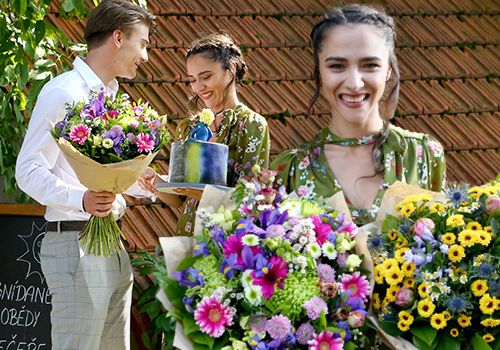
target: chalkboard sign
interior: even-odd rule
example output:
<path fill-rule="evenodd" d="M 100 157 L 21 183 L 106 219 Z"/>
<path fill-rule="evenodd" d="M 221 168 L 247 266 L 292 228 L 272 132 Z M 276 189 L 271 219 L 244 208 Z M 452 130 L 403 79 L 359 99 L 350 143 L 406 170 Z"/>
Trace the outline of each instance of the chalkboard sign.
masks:
<path fill-rule="evenodd" d="M 0 337 L 0 349 L 50 350 L 51 346 L 50 337 L 51 333 L 50 314 L 51 307 L 50 302 L 51 298 L 40 266 L 39 255 L 41 242 L 46 230 L 46 224 L 44 218 L 31 216 L 12 216 L 0 216 Z"/>

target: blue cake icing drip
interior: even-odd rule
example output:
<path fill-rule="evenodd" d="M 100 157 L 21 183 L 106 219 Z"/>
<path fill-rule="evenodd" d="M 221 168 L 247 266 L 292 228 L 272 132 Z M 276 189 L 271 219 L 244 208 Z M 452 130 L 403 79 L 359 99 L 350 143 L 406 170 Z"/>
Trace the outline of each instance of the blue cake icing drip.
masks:
<path fill-rule="evenodd" d="M 220 159 L 220 154 L 214 152 L 214 153 L 210 152 L 208 149 L 204 149 L 202 153 L 201 183 L 208 183 L 214 179 L 223 179 L 224 177 L 223 171 L 222 167 L 215 165 L 220 164 L 220 162 L 225 160 Z M 221 182 L 220 184 L 226 184 Z"/>

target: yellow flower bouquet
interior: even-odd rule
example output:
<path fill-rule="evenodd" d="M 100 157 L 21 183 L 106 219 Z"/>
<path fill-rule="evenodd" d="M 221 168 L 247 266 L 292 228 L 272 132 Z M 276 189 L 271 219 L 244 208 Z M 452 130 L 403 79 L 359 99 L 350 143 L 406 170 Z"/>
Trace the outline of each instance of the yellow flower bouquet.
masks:
<path fill-rule="evenodd" d="M 446 200 L 437 200 L 427 193 L 409 195 L 395 206 L 395 215 L 386 215 L 379 233 L 370 235 L 367 240 L 374 264 L 375 289 L 372 298 L 372 306 L 378 319 L 379 326 L 389 335 L 402 337 L 419 349 L 468 349 L 481 350 L 498 349 L 500 345 L 500 289 L 499 272 L 500 240 L 498 236 L 500 216 L 500 182 L 496 181 L 486 186 L 468 188 L 451 186 Z"/>

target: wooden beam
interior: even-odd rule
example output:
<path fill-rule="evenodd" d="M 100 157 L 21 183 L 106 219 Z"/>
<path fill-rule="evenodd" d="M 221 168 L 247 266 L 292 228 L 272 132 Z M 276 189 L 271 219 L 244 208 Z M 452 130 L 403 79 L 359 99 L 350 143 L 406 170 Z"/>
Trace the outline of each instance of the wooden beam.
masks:
<path fill-rule="evenodd" d="M 5 216 L 9 215 L 14 216 L 43 216 L 45 212 L 45 206 L 37 204 L 0 204 L 0 216 Z"/>

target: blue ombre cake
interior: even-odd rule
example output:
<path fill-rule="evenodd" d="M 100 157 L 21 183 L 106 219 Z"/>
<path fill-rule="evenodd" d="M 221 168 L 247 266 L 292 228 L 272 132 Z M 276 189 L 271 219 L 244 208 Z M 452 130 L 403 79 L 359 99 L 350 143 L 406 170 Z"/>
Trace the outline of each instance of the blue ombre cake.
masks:
<path fill-rule="evenodd" d="M 169 167 L 169 183 L 193 183 L 219 185 L 225 186 L 227 182 L 228 146 L 223 144 L 195 140 L 189 139 L 190 140 L 179 142 L 173 142 L 171 147 Z"/>

